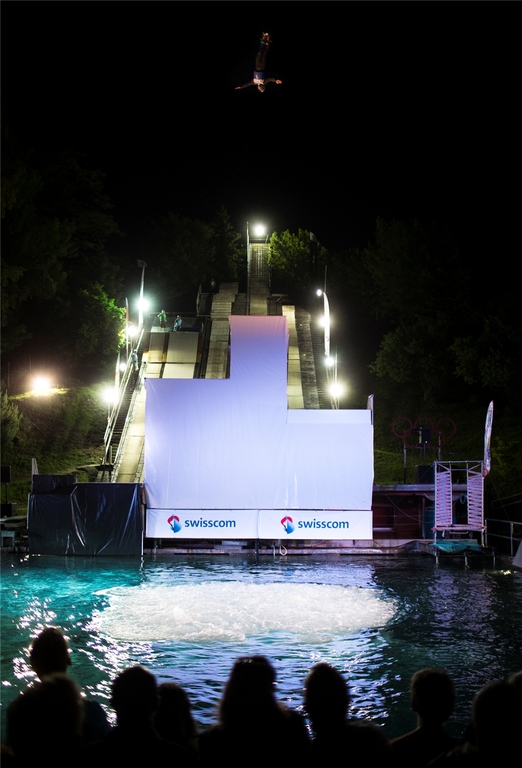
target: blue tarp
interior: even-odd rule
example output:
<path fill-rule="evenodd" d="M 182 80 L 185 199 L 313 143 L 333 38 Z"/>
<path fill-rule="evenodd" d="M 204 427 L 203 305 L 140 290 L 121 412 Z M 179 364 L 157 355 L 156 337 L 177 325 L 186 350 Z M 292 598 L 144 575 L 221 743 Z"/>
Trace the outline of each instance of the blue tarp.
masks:
<path fill-rule="evenodd" d="M 439 541 L 429 544 L 433 547 L 448 554 L 455 554 L 470 551 L 482 553 L 484 548 L 475 540 L 462 540 L 460 541 Z"/>

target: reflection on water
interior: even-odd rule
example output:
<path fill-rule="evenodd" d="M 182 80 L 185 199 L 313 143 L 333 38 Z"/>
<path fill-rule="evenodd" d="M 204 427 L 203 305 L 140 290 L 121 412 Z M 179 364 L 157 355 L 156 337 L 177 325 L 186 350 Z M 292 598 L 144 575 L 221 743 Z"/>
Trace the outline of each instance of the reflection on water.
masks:
<path fill-rule="evenodd" d="M 459 734 L 466 722 L 473 693 L 485 683 L 522 667 L 519 638 L 522 615 L 522 574 L 485 569 L 476 565 L 466 571 L 461 561 L 437 566 L 431 557 L 274 558 L 256 564 L 243 557 L 159 558 L 154 560 L 6 557 L 2 565 L 2 709 L 33 678 L 26 659 L 30 639 L 48 624 L 62 627 L 72 647 L 72 673 L 88 694 L 107 705 L 111 679 L 126 666 L 139 663 L 148 667 L 162 681 L 175 680 L 187 689 L 200 724 L 210 723 L 223 686 L 236 656 L 261 653 L 271 658 L 278 672 L 278 696 L 293 708 L 302 705 L 302 682 L 312 663 L 327 661 L 345 672 L 352 686 L 352 712 L 384 725 L 389 738 L 414 726 L 407 695 L 411 675 L 422 666 L 444 666 L 453 676 L 457 689 L 457 709 L 451 730 Z"/>

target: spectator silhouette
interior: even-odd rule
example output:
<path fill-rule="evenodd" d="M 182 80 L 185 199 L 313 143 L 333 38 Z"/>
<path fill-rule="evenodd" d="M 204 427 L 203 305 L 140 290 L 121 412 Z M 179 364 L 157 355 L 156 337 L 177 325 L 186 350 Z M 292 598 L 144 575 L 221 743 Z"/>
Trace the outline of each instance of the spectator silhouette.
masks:
<path fill-rule="evenodd" d="M 412 678 L 410 687 L 411 709 L 417 716 L 417 726 L 415 730 L 394 739 L 390 743 L 392 762 L 398 766 L 422 768 L 439 755 L 456 747 L 459 742 L 443 729 L 443 723 L 452 715 L 455 697 L 453 683 L 446 671 L 439 669 L 421 669 Z"/>
<path fill-rule="evenodd" d="M 347 719 L 347 714 L 350 703 L 349 689 L 343 676 L 336 669 L 325 663 L 321 663 L 312 667 L 305 681 L 305 709 L 309 717 L 315 737 L 311 746 L 310 765 L 323 765 L 338 763 L 340 755 L 345 755 L 348 762 L 355 764 L 383 764 L 389 762 L 389 748 L 387 740 L 379 728 L 368 722 Z"/>
<path fill-rule="evenodd" d="M 208 765 L 224 763 L 228 766 L 243 766 L 247 755 L 252 753 L 252 749 L 267 747 L 270 765 L 279 766 L 298 765 L 305 759 L 308 746 L 308 737 L 304 723 L 298 712 L 293 712 L 277 702 L 274 694 L 275 672 L 269 661 L 264 656 L 241 657 L 235 662 L 219 707 L 219 724 L 203 733 L 199 741 L 201 762 Z"/>
<path fill-rule="evenodd" d="M 160 737 L 153 726 L 153 718 L 159 704 L 156 678 L 142 666 L 135 666 L 126 669 L 114 679 L 111 689 L 111 703 L 117 715 L 117 726 L 98 744 L 93 745 L 90 757 L 92 763 L 97 764 L 98 768 L 112 768 L 116 765 L 162 765 L 174 762 L 180 767 L 195 765 L 195 758 L 182 746 L 168 742 Z"/>
<path fill-rule="evenodd" d="M 178 685 L 174 683 L 163 683 L 158 686 L 159 706 L 154 716 L 153 725 L 160 737 L 168 741 L 182 745 L 192 752 L 197 754 L 197 743 L 198 731 L 197 726 L 192 715 L 190 701 L 185 691 Z"/>
<path fill-rule="evenodd" d="M 62 672 L 43 676 L 42 680 L 34 683 L 12 702 L 8 708 L 7 715 L 8 740 L 17 766 L 51 765 L 54 767 L 83 765 L 85 741 L 81 735 L 84 711 L 84 703 L 80 690 L 74 681 Z"/>
<path fill-rule="evenodd" d="M 429 765 L 435 768 L 487 768 L 492 765 L 510 765 L 515 763 L 520 751 L 520 726 L 522 722 L 522 696 L 516 686 L 506 681 L 495 681 L 484 686 L 475 696 L 472 706 L 472 719 L 467 742 L 433 760 Z"/>
<path fill-rule="evenodd" d="M 44 680 L 48 676 L 56 673 L 67 674 L 68 670 L 71 665 L 71 658 L 67 640 L 60 629 L 53 627 L 47 627 L 34 639 L 30 648 L 30 665 L 40 680 Z M 110 728 L 105 712 L 100 704 L 85 698 L 83 704 L 84 712 L 82 734 L 87 744 L 101 740 L 109 732 Z"/>
<path fill-rule="evenodd" d="M 508 678 L 508 682 L 514 686 L 522 696 L 522 671 L 514 673 Z"/>

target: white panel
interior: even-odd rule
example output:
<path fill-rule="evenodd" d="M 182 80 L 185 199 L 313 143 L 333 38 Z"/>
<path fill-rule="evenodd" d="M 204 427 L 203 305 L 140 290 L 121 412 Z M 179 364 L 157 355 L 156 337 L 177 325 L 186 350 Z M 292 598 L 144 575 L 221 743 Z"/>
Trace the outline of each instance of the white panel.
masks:
<path fill-rule="evenodd" d="M 343 509 L 368 511 L 371 507 L 373 476 L 373 431 L 369 411 L 288 411 L 286 394 L 288 333 L 285 318 L 232 316 L 231 321 L 231 379 L 146 379 L 145 478 L 149 506 L 156 509 Z"/>
<path fill-rule="evenodd" d="M 290 511 L 283 513 L 279 510 L 260 510 L 259 537 L 285 540 L 298 539 L 326 540 L 361 539 L 371 540 L 373 535 L 371 510 L 346 510 L 331 512 L 324 511 L 302 510 Z"/>
<path fill-rule="evenodd" d="M 436 464 L 435 469 L 435 526 L 451 526 L 453 521 L 452 516 L 453 507 L 452 506 L 452 488 L 451 469 L 444 467 L 440 464 Z"/>
<path fill-rule="evenodd" d="M 484 507 L 483 492 L 484 480 L 482 474 L 474 473 L 469 472 L 467 480 L 468 516 L 468 522 L 469 526 L 479 530 L 484 524 L 483 505 Z"/>
<path fill-rule="evenodd" d="M 194 375 L 194 363 L 165 363 L 163 370 L 163 378 L 192 379 Z"/>
<path fill-rule="evenodd" d="M 200 538 L 209 539 L 254 539 L 259 538 L 257 525 L 258 521 L 258 512 L 253 510 L 179 510 L 147 509 L 146 522 L 146 537 L 151 538 L 159 538 L 163 539 L 174 538 L 180 539 L 185 538 L 196 539 Z"/>
<path fill-rule="evenodd" d="M 144 373 L 145 378 L 159 378 L 161 373 L 162 363 L 152 363 L 148 362 L 145 371 L 145 375 Z"/>
<path fill-rule="evenodd" d="M 199 334 L 194 332 L 173 332 L 168 334 L 169 340 L 166 361 L 169 363 L 188 363 L 196 361 L 198 345 Z"/>
<path fill-rule="evenodd" d="M 163 359 L 163 352 L 165 340 L 165 332 L 161 331 L 160 333 L 151 333 L 150 338 L 148 357 L 148 363 L 161 363 Z"/>

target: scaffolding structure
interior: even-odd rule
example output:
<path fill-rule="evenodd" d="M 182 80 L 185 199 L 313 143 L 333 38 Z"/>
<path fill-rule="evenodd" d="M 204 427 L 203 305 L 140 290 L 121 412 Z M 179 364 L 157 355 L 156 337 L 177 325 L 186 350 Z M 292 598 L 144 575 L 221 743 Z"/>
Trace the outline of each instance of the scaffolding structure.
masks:
<path fill-rule="evenodd" d="M 480 545 L 484 545 L 485 526 L 484 521 L 484 484 L 483 461 L 434 461 L 435 487 L 435 522 L 433 530 L 435 541 L 439 532 L 444 537 L 448 535 L 453 538 L 464 536 L 474 532 L 480 533 Z M 455 518 L 455 495 L 453 491 L 454 480 L 457 476 L 459 480 L 458 485 L 466 484 L 466 494 L 458 493 L 457 497 L 465 511 L 465 520 Z"/>

